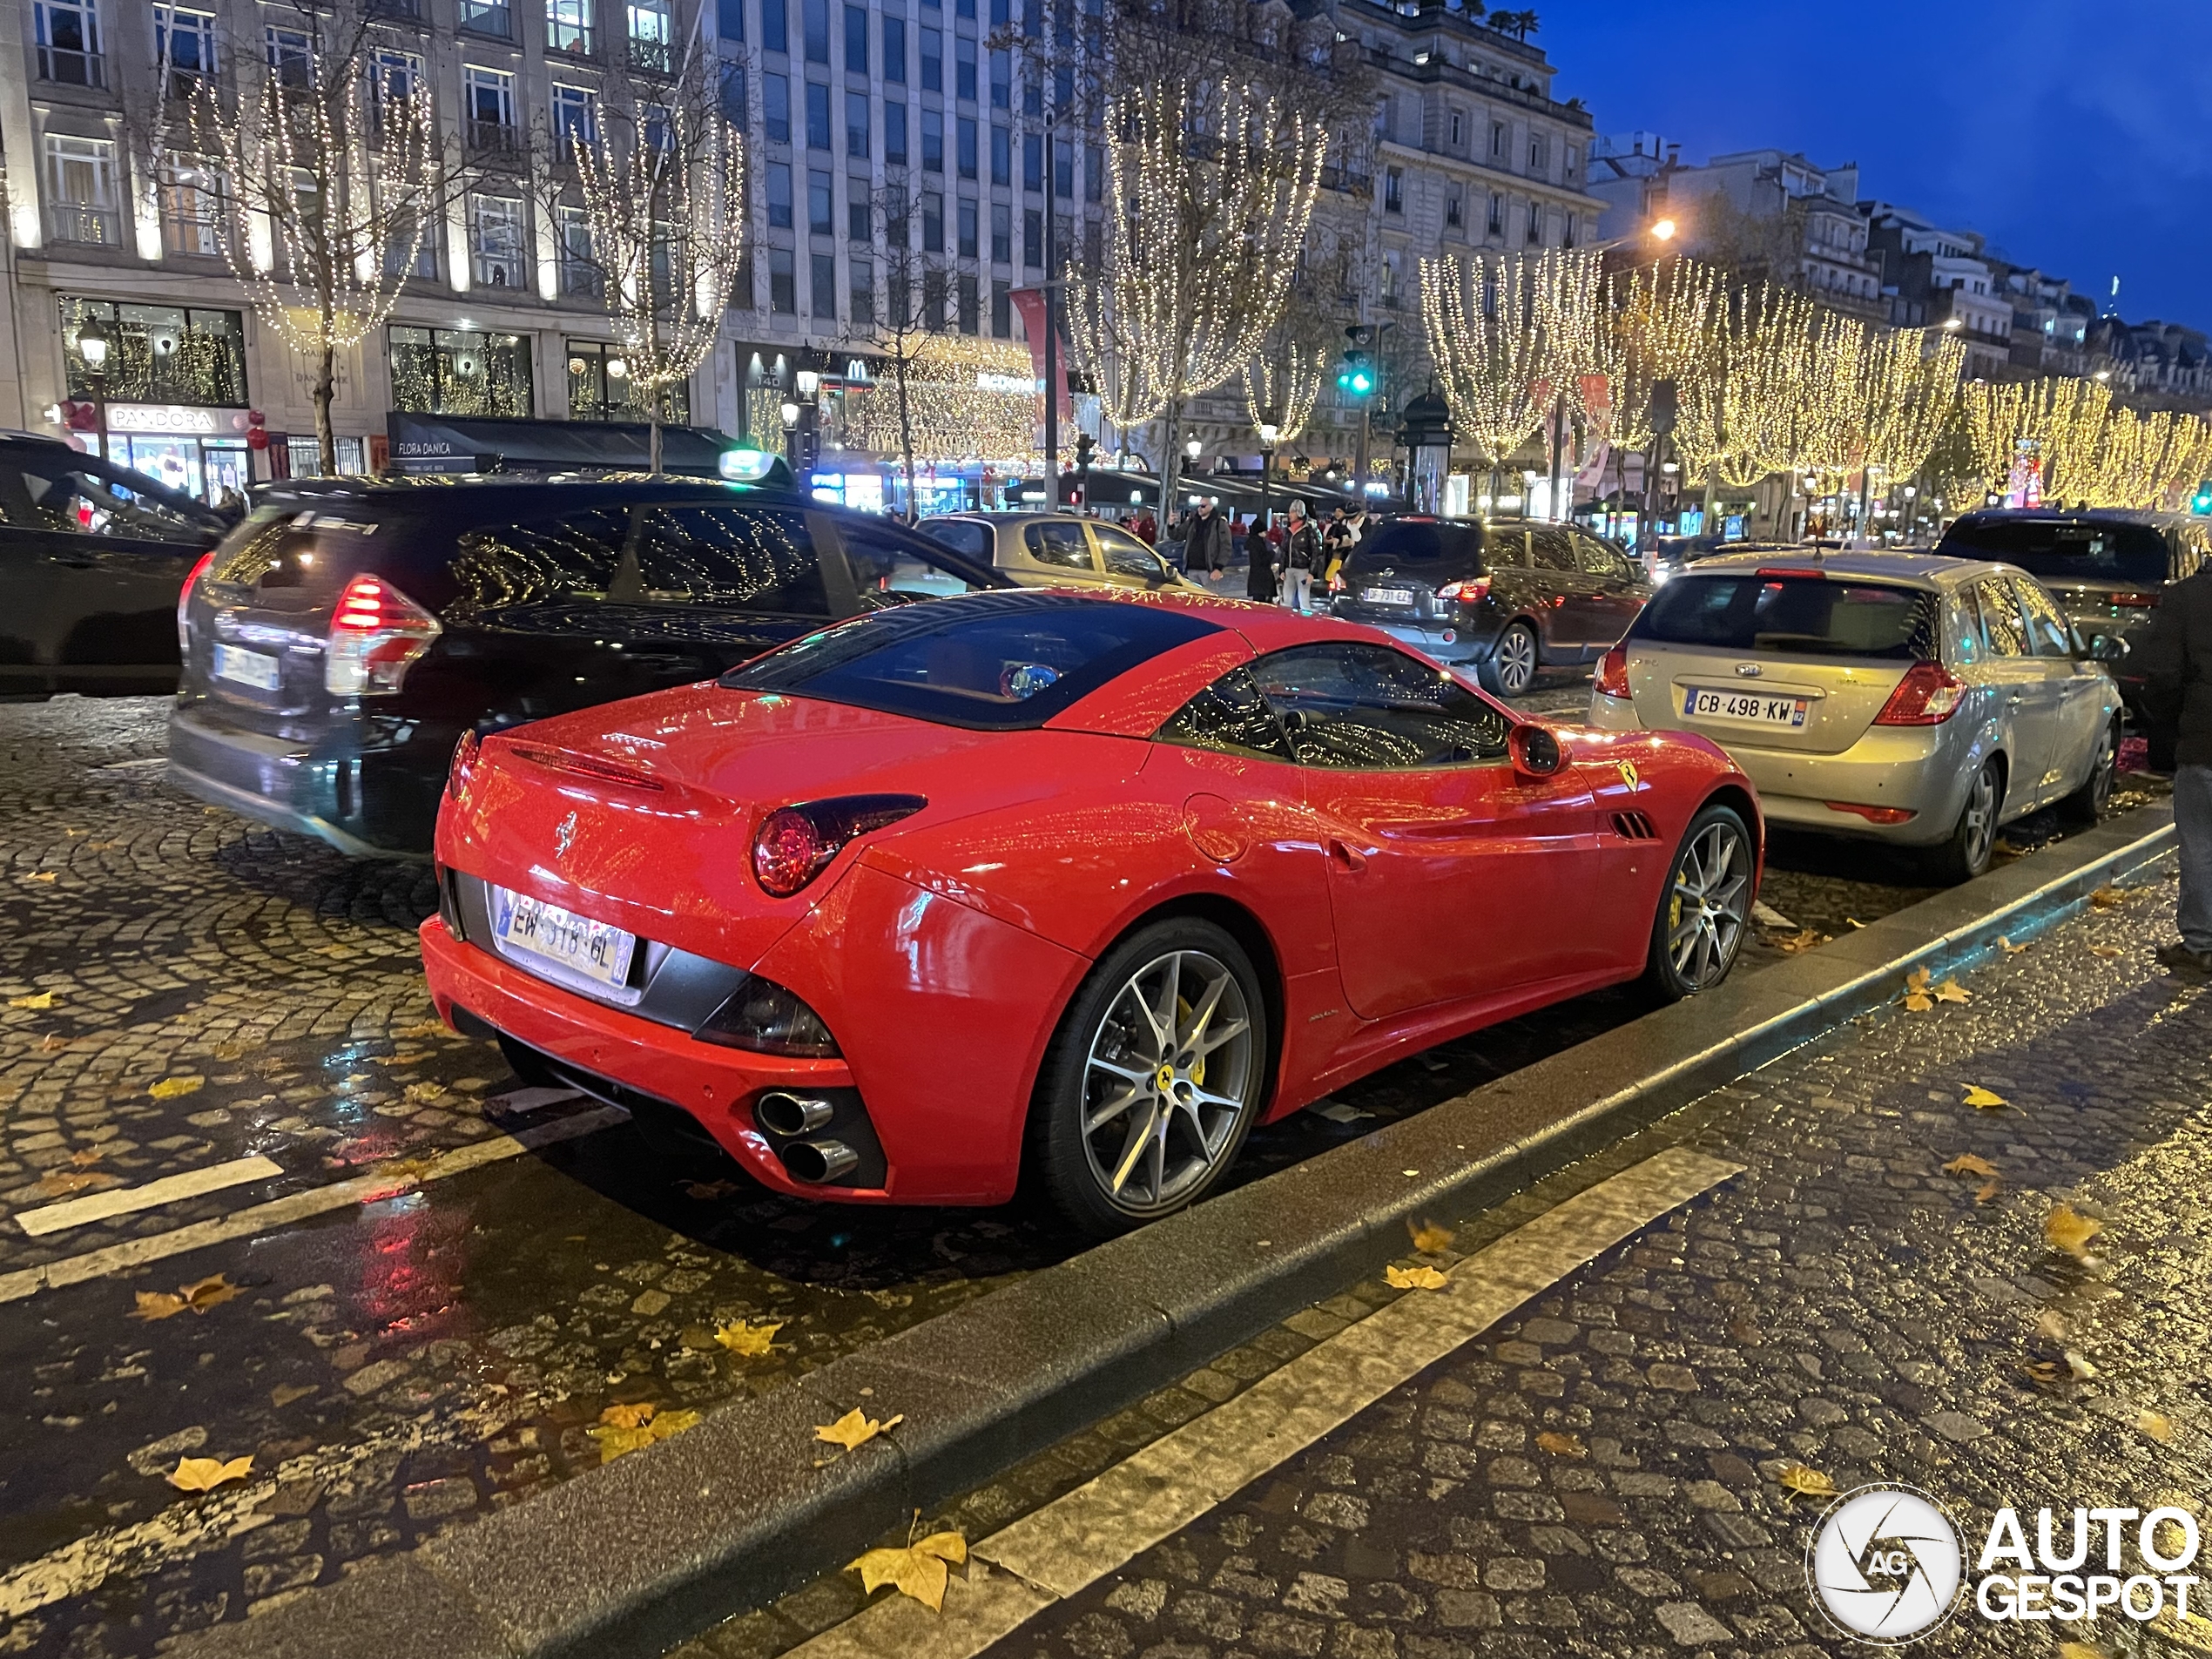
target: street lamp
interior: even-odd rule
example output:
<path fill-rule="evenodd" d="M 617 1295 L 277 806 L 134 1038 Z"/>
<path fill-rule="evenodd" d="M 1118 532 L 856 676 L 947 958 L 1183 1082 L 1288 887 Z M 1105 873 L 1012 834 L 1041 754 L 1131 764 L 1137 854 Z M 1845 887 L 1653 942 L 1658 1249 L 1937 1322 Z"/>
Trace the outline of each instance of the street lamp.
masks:
<path fill-rule="evenodd" d="M 1196 475 L 1197 469 L 1197 465 L 1204 447 L 1201 440 L 1194 437 L 1185 442 L 1184 449 L 1186 458 L 1183 469 L 1185 480 Z"/>
<path fill-rule="evenodd" d="M 1672 240 L 1677 233 L 1678 226 L 1673 219 L 1662 217 L 1650 226 L 1650 233 L 1654 239 L 1662 243 Z"/>
<path fill-rule="evenodd" d="M 97 317 L 87 320 L 80 327 L 78 337 L 78 348 L 88 372 L 97 375 L 104 371 L 109 349 L 109 341 L 105 327 Z"/>
<path fill-rule="evenodd" d="M 1271 523 L 1271 491 L 1272 466 L 1280 428 L 1274 421 L 1264 420 L 1258 424 L 1257 431 L 1261 445 L 1262 474 L 1258 523 L 1264 532 Z"/>

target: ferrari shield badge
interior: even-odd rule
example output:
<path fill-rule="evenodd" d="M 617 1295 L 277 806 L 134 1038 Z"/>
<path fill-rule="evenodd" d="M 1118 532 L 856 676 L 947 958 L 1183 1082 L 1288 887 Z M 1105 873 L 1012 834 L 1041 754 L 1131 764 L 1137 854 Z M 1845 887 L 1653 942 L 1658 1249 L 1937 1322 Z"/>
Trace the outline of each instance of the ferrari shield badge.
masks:
<path fill-rule="evenodd" d="M 1624 786 L 1633 793 L 1640 786 L 1640 775 L 1635 765 L 1628 760 L 1622 760 L 1616 763 L 1619 774 Z"/>

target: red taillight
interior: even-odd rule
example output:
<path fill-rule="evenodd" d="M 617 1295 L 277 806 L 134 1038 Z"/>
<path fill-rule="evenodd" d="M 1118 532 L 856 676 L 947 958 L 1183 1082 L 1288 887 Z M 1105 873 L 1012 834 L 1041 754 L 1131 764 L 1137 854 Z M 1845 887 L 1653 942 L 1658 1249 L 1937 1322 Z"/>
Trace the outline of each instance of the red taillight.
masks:
<path fill-rule="evenodd" d="M 1823 803 L 1831 810 L 1859 816 L 1876 825 L 1893 825 L 1906 822 L 1916 815 L 1914 810 L 1835 801 Z"/>
<path fill-rule="evenodd" d="M 388 695 L 400 690 L 408 669 L 442 632 L 439 622 L 393 584 L 370 574 L 353 577 L 341 594 L 328 631 L 325 676 L 326 689 L 334 696 Z"/>
<path fill-rule="evenodd" d="M 1629 699 L 1632 695 L 1628 677 L 1628 654 L 1624 643 L 1610 649 L 1601 660 L 1594 678 L 1594 688 L 1600 694 L 1614 698 Z"/>
<path fill-rule="evenodd" d="M 752 867 L 760 887 L 772 897 L 792 896 L 812 881 L 850 840 L 911 815 L 927 805 L 925 798 L 906 795 L 872 795 L 850 797 L 786 806 L 770 813 L 755 834 Z"/>
<path fill-rule="evenodd" d="M 1492 579 L 1486 576 L 1447 583 L 1437 590 L 1437 597 L 1441 600 L 1473 605 L 1487 598 Z"/>
<path fill-rule="evenodd" d="M 190 570 L 181 587 L 177 604 L 177 622 L 180 654 L 189 653 L 189 609 L 191 598 L 198 583 L 212 562 L 215 555 L 211 551 L 201 556 Z"/>
<path fill-rule="evenodd" d="M 1912 667 L 1895 688 L 1872 724 L 1888 726 L 1932 725 L 1945 722 L 1958 710 L 1969 687 L 1937 661 L 1920 661 Z"/>
<path fill-rule="evenodd" d="M 597 757 L 542 745 L 517 744 L 512 745 L 506 752 L 547 769 L 576 774 L 632 788 L 658 792 L 664 791 L 666 785 L 646 771 Z"/>
<path fill-rule="evenodd" d="M 466 790 L 470 774 L 477 759 L 480 749 L 480 739 L 474 729 L 463 732 L 457 743 L 450 763 L 445 792 L 448 799 L 458 800 Z"/>
<path fill-rule="evenodd" d="M 2105 602 L 2114 607 L 2128 608 L 2155 608 L 2160 604 L 2161 596 L 2155 592 L 2115 592 L 2105 596 Z"/>
<path fill-rule="evenodd" d="M 1824 579 L 1828 572 L 1818 567 L 1761 567 L 1755 572 L 1758 577 L 1795 577 Z"/>

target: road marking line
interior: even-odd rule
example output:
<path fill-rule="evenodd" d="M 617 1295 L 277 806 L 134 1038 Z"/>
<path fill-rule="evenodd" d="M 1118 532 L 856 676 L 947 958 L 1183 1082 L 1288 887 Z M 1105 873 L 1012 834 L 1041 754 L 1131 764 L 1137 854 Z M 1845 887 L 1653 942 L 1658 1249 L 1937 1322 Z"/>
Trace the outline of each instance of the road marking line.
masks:
<path fill-rule="evenodd" d="M 1742 1171 L 1742 1166 L 1678 1148 L 1663 1151 L 1578 1194 L 1456 1264 L 1443 1291 L 1410 1292 L 1291 1360 L 1237 1396 L 1137 1452 L 1090 1481 L 971 1546 L 970 1576 L 951 1582 L 941 1615 L 901 1595 L 879 1602 L 792 1650 L 785 1659 L 972 1659 L 1053 1603 L 1068 1598 L 1191 1523 L 1563 1278 L 1666 1214 Z"/>
<path fill-rule="evenodd" d="M 119 1215 L 127 1214 L 284 1173 L 280 1166 L 266 1157 L 254 1156 L 161 1178 L 140 1185 L 120 1187 L 17 1213 L 13 1218 L 29 1236 L 40 1237 Z"/>
<path fill-rule="evenodd" d="M 627 1121 L 629 1114 L 617 1106 L 602 1107 L 509 1135 L 496 1135 L 440 1154 L 424 1170 L 368 1175 L 293 1194 L 175 1230 L 88 1251 L 41 1266 L 0 1274 L 0 1303 L 19 1300 L 43 1291 L 117 1273 L 158 1260 L 256 1234 L 336 1210 L 381 1201 L 415 1187 Z"/>

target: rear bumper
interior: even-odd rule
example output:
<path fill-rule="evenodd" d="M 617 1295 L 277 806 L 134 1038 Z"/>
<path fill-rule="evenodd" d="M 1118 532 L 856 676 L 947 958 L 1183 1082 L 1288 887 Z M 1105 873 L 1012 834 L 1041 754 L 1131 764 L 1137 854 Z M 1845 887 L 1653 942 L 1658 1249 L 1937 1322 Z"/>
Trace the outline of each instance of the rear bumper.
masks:
<path fill-rule="evenodd" d="M 1334 609 L 1331 613 L 1339 619 L 1367 626 L 1418 650 L 1438 662 L 1457 664 L 1474 664 L 1488 660 L 1494 648 L 1497 636 L 1484 621 L 1467 625 L 1441 620 L 1412 620 L 1395 617 L 1365 614 L 1367 607 Z"/>
<path fill-rule="evenodd" d="M 212 718 L 205 705 L 179 705 L 171 713 L 168 734 L 168 778 L 177 787 L 209 803 L 274 827 L 315 837 L 350 856 L 421 860 L 429 857 L 432 824 L 452 738 L 420 723 L 401 722 L 413 741 L 365 750 L 352 727 L 342 727 L 314 744 L 272 737 Z"/>

